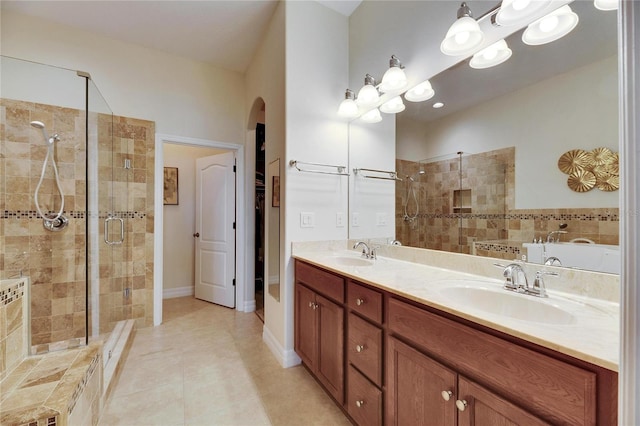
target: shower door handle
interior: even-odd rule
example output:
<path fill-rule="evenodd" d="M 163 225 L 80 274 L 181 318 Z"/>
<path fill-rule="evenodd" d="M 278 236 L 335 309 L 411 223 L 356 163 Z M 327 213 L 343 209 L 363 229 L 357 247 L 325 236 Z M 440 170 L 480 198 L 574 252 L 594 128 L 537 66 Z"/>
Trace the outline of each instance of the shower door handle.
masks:
<path fill-rule="evenodd" d="M 104 240 L 106 244 L 111 245 L 118 245 L 123 243 L 124 239 L 124 219 L 120 218 L 109 215 L 104 222 Z M 109 222 L 114 221 L 114 220 L 119 222 L 120 228 L 120 239 L 112 241 L 109 238 Z"/>

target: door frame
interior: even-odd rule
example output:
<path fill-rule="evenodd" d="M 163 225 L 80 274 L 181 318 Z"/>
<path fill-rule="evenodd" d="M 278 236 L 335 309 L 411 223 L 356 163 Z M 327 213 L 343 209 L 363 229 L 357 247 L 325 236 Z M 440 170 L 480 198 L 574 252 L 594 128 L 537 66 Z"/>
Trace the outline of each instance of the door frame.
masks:
<path fill-rule="evenodd" d="M 246 284 L 246 271 L 250 254 L 245 243 L 246 226 L 244 218 L 246 209 L 245 196 L 245 150 L 243 145 L 181 136 L 162 134 L 157 133 L 155 137 L 154 192 L 154 265 L 153 269 L 154 279 L 153 295 L 154 313 L 153 326 L 161 325 L 163 314 L 162 310 L 163 294 L 163 187 L 162 183 L 164 174 L 164 157 L 163 148 L 165 143 L 192 146 L 206 147 L 229 150 L 234 152 L 236 160 L 236 288 L 236 310 L 246 312 L 255 311 L 255 297 L 251 295 L 255 290 Z"/>

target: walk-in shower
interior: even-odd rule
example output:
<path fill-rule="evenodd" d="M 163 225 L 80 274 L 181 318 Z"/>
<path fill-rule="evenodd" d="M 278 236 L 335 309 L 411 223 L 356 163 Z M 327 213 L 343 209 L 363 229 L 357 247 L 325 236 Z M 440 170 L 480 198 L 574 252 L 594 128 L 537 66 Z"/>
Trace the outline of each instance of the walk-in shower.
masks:
<path fill-rule="evenodd" d="M 45 142 L 47 146 L 47 152 L 42 167 L 39 180 L 34 193 L 34 201 L 37 213 L 43 218 L 43 223 L 45 228 L 51 231 L 59 231 L 65 228 L 68 224 L 67 218 L 63 215 L 64 209 L 64 194 L 60 184 L 60 179 L 55 157 L 54 143 L 61 141 L 57 133 L 50 137 L 46 130 L 45 124 L 40 121 L 31 121 L 30 125 L 35 128 L 41 130 Z M 55 183 L 59 194 L 60 202 L 60 209 L 55 213 L 48 212 L 46 214 L 41 208 L 39 203 L 38 196 L 44 180 L 48 164 L 50 164 L 55 178 Z"/>
<path fill-rule="evenodd" d="M 133 319 L 138 326 L 151 325 L 153 316 L 153 276 L 148 271 L 153 269 L 153 251 L 147 242 L 153 238 L 153 186 L 154 124 L 143 120 L 115 117 L 88 73 L 0 56 L 2 96 L 0 102 L 2 125 L 0 157 L 0 280 L 22 275 L 30 278 L 30 353 L 39 353 L 83 345 L 96 337 L 105 340 L 119 321 Z M 121 244 L 106 244 L 116 240 Z"/>

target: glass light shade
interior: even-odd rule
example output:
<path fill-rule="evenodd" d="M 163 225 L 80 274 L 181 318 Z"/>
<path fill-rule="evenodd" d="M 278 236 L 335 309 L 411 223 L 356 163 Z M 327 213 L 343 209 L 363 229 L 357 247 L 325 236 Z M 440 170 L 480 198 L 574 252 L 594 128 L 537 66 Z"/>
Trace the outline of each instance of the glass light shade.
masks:
<path fill-rule="evenodd" d="M 542 45 L 559 39 L 567 34 L 575 28 L 578 23 L 579 19 L 578 15 L 573 12 L 569 5 L 565 5 L 551 13 L 529 25 L 522 35 L 522 39 L 525 44 L 532 45 Z"/>
<path fill-rule="evenodd" d="M 383 76 L 381 83 L 379 87 L 383 92 L 398 91 L 404 89 L 407 85 L 407 79 L 404 71 L 400 67 L 394 66 L 388 69 Z"/>
<path fill-rule="evenodd" d="M 340 104 L 338 110 L 338 115 L 345 118 L 353 118 L 357 117 L 359 113 L 357 103 L 352 99 L 344 99 Z"/>
<path fill-rule="evenodd" d="M 616 10 L 618 9 L 619 5 L 619 0 L 594 0 L 594 5 L 597 9 L 605 11 Z"/>
<path fill-rule="evenodd" d="M 468 16 L 463 16 L 455 21 L 451 26 L 441 44 L 440 49 L 445 55 L 455 56 L 466 55 L 473 52 L 484 40 L 484 35 L 479 26 L 476 20 Z"/>
<path fill-rule="evenodd" d="M 531 22 L 531 19 L 544 10 L 551 2 L 551 0 L 503 0 L 496 16 L 496 21 L 499 25 L 504 26 L 523 25 Z"/>
<path fill-rule="evenodd" d="M 382 117 L 379 110 L 376 108 L 370 111 L 369 111 L 361 116 L 361 120 L 367 123 L 376 123 L 381 121 Z"/>
<path fill-rule="evenodd" d="M 512 50 L 508 46 L 505 40 L 499 40 L 499 41 L 487 47 L 474 55 L 471 60 L 469 65 L 475 69 L 480 69 L 489 68 L 501 64 L 510 58 L 512 54 Z"/>
<path fill-rule="evenodd" d="M 401 112 L 405 110 L 405 106 L 400 96 L 396 96 L 380 106 L 380 111 L 386 113 L 397 113 Z"/>
<path fill-rule="evenodd" d="M 363 107 L 367 107 L 375 105 L 379 100 L 379 94 L 376 88 L 372 85 L 366 83 L 360 90 L 357 95 L 356 102 Z"/>
<path fill-rule="evenodd" d="M 435 95 L 435 91 L 433 89 L 428 79 L 406 92 L 404 96 L 407 101 L 416 102 L 426 101 L 431 98 Z"/>

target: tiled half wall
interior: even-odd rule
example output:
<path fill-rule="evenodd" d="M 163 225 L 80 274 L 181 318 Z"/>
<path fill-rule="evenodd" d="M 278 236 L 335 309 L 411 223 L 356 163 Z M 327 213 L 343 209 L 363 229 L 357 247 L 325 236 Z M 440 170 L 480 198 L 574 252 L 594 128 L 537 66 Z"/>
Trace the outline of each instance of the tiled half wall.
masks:
<path fill-rule="evenodd" d="M 31 279 L 31 317 L 32 353 L 38 353 L 78 346 L 85 340 L 86 300 L 85 284 L 88 274 L 98 277 L 100 333 L 108 332 L 118 320 L 133 318 L 139 326 L 152 324 L 153 312 L 153 216 L 154 142 L 155 126 L 153 122 L 101 114 L 89 114 L 89 145 L 99 152 L 97 182 L 91 182 L 91 191 L 99 190 L 99 211 L 86 213 L 87 184 L 86 163 L 85 112 L 80 110 L 0 98 L 0 280 L 24 274 Z M 65 212 L 70 225 L 59 233 L 45 230 L 35 208 L 33 197 L 47 150 L 41 134 L 28 124 L 34 120 L 42 121 L 50 134 L 57 133 L 61 139 L 56 144 L 55 156 L 65 198 Z M 123 244 L 116 248 L 99 245 L 100 263 L 88 271 L 85 266 L 89 239 L 102 240 L 102 219 L 109 213 L 125 219 L 126 237 Z M 51 210 L 60 206 L 51 167 L 48 166 L 40 193 L 40 204 Z M 99 226 L 86 235 L 87 219 L 99 215 Z M 131 169 L 123 169 L 124 158 L 131 160 Z"/>
<path fill-rule="evenodd" d="M 473 242 L 482 242 L 476 245 L 476 254 L 486 256 L 509 259 L 520 258 L 521 242 L 530 242 L 534 238 L 544 237 L 550 229 L 557 229 L 561 223 L 566 223 L 568 234 L 562 236 L 564 242 L 578 237 L 590 239 L 599 244 L 619 244 L 619 208 L 607 208 L 543 209 L 529 210 L 515 209 L 515 147 L 463 157 L 462 164 L 459 157 L 422 164 L 412 161 L 396 159 L 396 170 L 403 181 L 396 184 L 396 236 L 402 243 L 410 246 L 463 253 L 473 253 Z M 470 196 L 461 199 L 459 189 L 472 189 Z M 414 177 L 413 189 L 409 188 L 409 175 Z M 416 215 L 416 205 L 411 191 L 415 191 L 418 208 Z M 421 166 L 426 175 L 416 175 Z M 405 219 L 405 208 L 408 196 L 407 215 L 411 218 Z"/>

